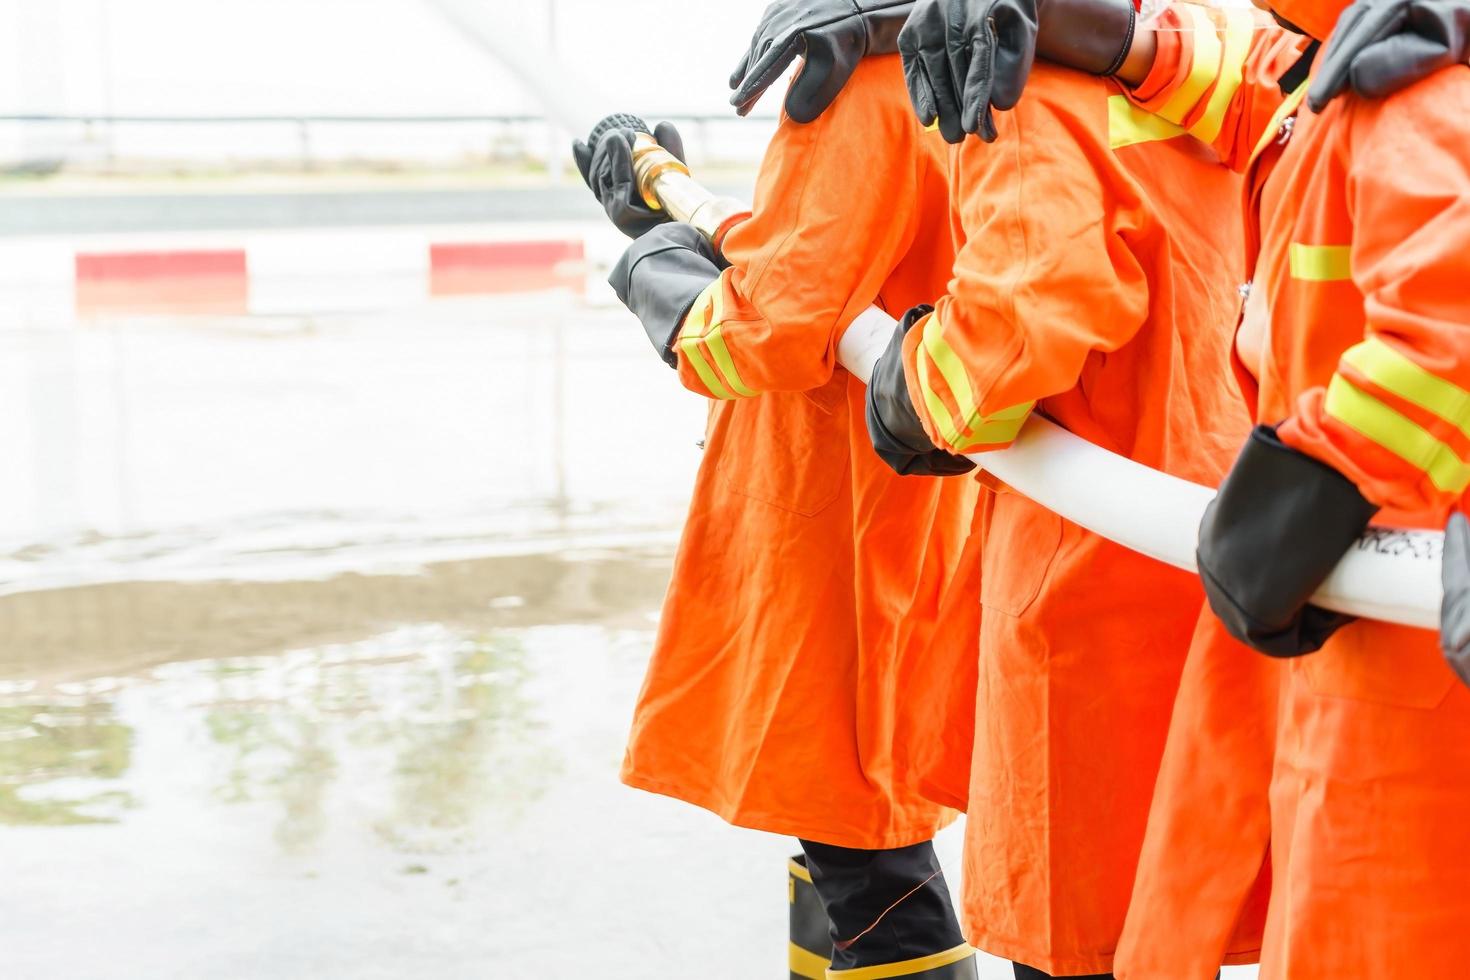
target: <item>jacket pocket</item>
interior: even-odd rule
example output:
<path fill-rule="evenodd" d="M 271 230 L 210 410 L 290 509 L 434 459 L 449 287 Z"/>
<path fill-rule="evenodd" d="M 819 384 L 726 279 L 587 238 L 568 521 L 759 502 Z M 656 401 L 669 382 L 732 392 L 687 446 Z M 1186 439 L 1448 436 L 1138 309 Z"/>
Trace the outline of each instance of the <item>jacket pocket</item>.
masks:
<path fill-rule="evenodd" d="M 845 397 L 820 402 L 801 392 L 773 392 L 731 404 L 717 465 L 721 480 L 730 491 L 801 516 L 813 517 L 831 505 L 847 482 L 849 463 L 849 410 Z M 840 371 L 829 384 L 847 385 L 847 375 Z"/>
<path fill-rule="evenodd" d="M 1298 662 L 1310 689 L 1317 695 L 1350 699 L 1390 706 L 1427 710 L 1439 707 L 1457 680 L 1444 660 L 1432 631 L 1361 620 L 1341 629 L 1320 651 L 1304 656 Z"/>
<path fill-rule="evenodd" d="M 1062 518 L 1015 492 L 1002 492 L 995 496 L 991 517 L 985 530 L 984 557 L 982 569 L 981 598 L 983 606 L 1011 616 L 1021 616 L 1036 599 L 1059 550 L 1062 536 Z"/>

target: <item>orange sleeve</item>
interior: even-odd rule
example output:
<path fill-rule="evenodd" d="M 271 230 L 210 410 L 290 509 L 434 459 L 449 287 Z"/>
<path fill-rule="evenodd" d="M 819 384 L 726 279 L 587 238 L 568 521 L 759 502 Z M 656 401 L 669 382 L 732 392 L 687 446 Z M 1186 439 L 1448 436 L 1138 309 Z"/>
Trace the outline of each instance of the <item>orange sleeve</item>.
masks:
<path fill-rule="evenodd" d="M 994 145 L 970 139 L 954 150 L 951 182 L 965 238 L 946 297 L 908 332 L 904 348 L 905 376 L 913 403 L 934 445 L 959 454 L 1002 448 L 1012 442 L 1037 400 L 1072 389 L 1092 351 L 1118 349 L 1136 333 L 1146 319 L 1148 290 L 1143 268 L 1127 241 L 1148 219 L 1118 203 L 1139 198 L 1109 147 L 1105 115 L 1109 86 L 1093 78 L 1039 65 L 1027 98 L 997 121 L 1004 132 Z M 1036 84 L 1046 72 L 1046 90 Z"/>
<path fill-rule="evenodd" d="M 1328 387 L 1307 391 L 1279 433 L 1285 442 L 1329 464 L 1351 479 L 1371 502 L 1394 510 L 1434 514 L 1441 521 L 1470 484 L 1470 173 L 1470 143 L 1464 139 L 1464 120 L 1470 116 L 1470 79 L 1459 69 L 1440 73 L 1382 102 L 1357 103 L 1352 107 L 1346 205 L 1352 220 L 1352 242 L 1343 251 L 1352 280 L 1364 298 L 1365 338 L 1343 353 Z"/>
<path fill-rule="evenodd" d="M 1280 89 L 1282 76 L 1301 58 L 1310 40 L 1277 26 L 1262 12 L 1244 8 L 1211 8 L 1191 3 L 1175 3 L 1158 18 L 1154 26 L 1158 51 L 1151 73 L 1129 97 L 1142 108 L 1211 145 L 1228 167 L 1243 172 L 1259 148 L 1299 105 L 1306 86 L 1290 97 Z"/>
<path fill-rule="evenodd" d="M 877 299 L 880 289 L 909 248 L 917 232 L 921 174 L 939 158 L 918 148 L 923 134 L 908 105 L 898 56 L 865 59 L 835 103 L 817 121 L 801 126 L 783 117 L 760 168 L 752 217 L 728 234 L 723 251 L 731 266 L 695 302 L 674 345 L 681 381 L 690 389 L 714 398 L 746 397 L 768 391 L 802 391 L 824 386 L 837 366 L 836 349 L 841 330 Z"/>

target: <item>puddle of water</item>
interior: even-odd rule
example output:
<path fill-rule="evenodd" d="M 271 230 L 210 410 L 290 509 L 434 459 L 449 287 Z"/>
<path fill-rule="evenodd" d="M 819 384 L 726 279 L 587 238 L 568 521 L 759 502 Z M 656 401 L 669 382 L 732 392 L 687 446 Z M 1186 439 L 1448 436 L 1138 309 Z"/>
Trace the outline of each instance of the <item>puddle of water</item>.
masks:
<path fill-rule="evenodd" d="M 305 318 L 93 319 L 52 331 L 0 332 L 0 592 L 109 581 L 211 577 L 296 578 L 399 562 L 545 550 L 550 536 L 603 538 L 675 532 L 698 459 L 705 404 L 678 388 L 626 312 L 592 308 L 567 295 L 542 295 L 442 301 L 407 310 Z"/>
<path fill-rule="evenodd" d="M 749 863 L 751 847 L 708 849 L 708 842 L 736 839 L 690 808 L 627 790 L 615 781 L 622 737 L 651 639 L 650 630 L 591 625 L 456 629 L 433 623 L 398 628 L 361 640 L 248 656 L 176 661 L 128 678 L 34 684 L 11 681 L 0 699 L 0 863 L 8 880 L 0 901 L 0 939 L 7 977 L 233 977 L 576 976 L 595 963 L 610 976 L 647 977 L 698 959 L 714 915 L 743 957 L 725 976 L 759 977 L 780 967 L 782 843 L 740 834 L 765 860 Z"/>

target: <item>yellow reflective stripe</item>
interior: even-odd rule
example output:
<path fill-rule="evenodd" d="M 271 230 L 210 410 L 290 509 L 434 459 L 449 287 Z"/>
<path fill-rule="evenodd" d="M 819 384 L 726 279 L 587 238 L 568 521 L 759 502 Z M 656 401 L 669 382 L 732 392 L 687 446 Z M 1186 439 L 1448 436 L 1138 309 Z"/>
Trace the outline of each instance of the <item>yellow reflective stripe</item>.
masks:
<path fill-rule="evenodd" d="M 700 294 L 686 317 L 679 342 L 679 346 L 704 384 L 718 399 L 729 400 L 737 396 L 750 397 L 756 393 L 745 385 L 738 372 L 722 335 L 723 305 L 723 277 L 716 280 Z M 720 371 L 715 372 L 699 345 L 700 340 L 705 342 Z"/>
<path fill-rule="evenodd" d="M 925 321 L 922 339 L 924 348 L 942 375 L 954 398 L 960 415 L 966 417 L 972 415 L 976 408 L 973 392 L 965 369 L 960 359 L 943 337 L 943 326 L 937 313 L 931 313 Z"/>
<path fill-rule="evenodd" d="M 812 877 L 809 869 L 794 859 L 788 859 L 788 871 L 791 876 L 804 881 L 808 883 L 812 883 Z"/>
<path fill-rule="evenodd" d="M 756 393 L 744 385 L 722 336 L 722 323 L 717 323 L 704 338 L 721 372 L 731 388 L 741 397 L 751 397 Z"/>
<path fill-rule="evenodd" d="M 1470 392 L 1426 369 L 1378 338 L 1374 337 L 1351 348 L 1342 355 L 1342 360 L 1359 371 L 1376 385 L 1436 416 L 1470 438 Z"/>
<path fill-rule="evenodd" d="M 691 337 L 680 340 L 679 345 L 687 359 L 701 380 L 714 397 L 723 400 L 730 400 L 735 397 L 725 388 L 708 363 L 699 347 L 699 337 Z"/>
<path fill-rule="evenodd" d="M 924 325 L 921 354 L 916 358 L 919 386 L 932 421 L 947 445 L 962 453 L 979 446 L 1009 442 L 1013 439 L 1034 406 L 1034 402 L 1007 408 L 989 416 L 980 413 L 968 376 L 959 357 L 943 337 L 943 326 L 937 314 L 930 314 Z M 929 365 L 931 361 L 941 374 L 953 397 L 963 421 L 963 429 L 959 426 L 933 385 Z"/>
<path fill-rule="evenodd" d="M 828 960 L 801 947 L 792 942 L 789 946 L 789 969 L 791 973 L 809 980 L 824 980 L 829 964 Z"/>
<path fill-rule="evenodd" d="M 1204 115 L 1189 129 L 1192 134 L 1206 143 L 1213 143 L 1220 133 L 1227 112 L 1242 82 L 1245 62 L 1249 56 L 1254 28 L 1254 16 L 1245 9 L 1226 9 L 1224 52 L 1220 61 L 1220 74 Z"/>
<path fill-rule="evenodd" d="M 1461 493 L 1470 485 L 1470 468 L 1452 448 L 1406 417 L 1381 401 L 1363 392 L 1340 375 L 1335 375 L 1329 384 L 1325 405 L 1327 414 L 1354 431 L 1426 473 L 1436 488 L 1445 493 Z"/>
<path fill-rule="evenodd" d="M 898 962 L 844 970 L 828 970 L 826 974 L 827 980 L 886 980 L 914 975 L 955 963 L 974 956 L 974 949 L 967 944 L 961 944 L 946 951 Z"/>
<path fill-rule="evenodd" d="M 1310 79 L 1303 81 L 1283 102 L 1274 113 L 1252 152 L 1250 160 L 1253 162 L 1277 137 L 1285 120 L 1296 112 L 1307 95 L 1310 84 Z"/>
<path fill-rule="evenodd" d="M 1291 278 L 1302 281 L 1321 282 L 1351 280 L 1351 247 L 1334 245 L 1310 245 L 1291 242 L 1288 253 Z"/>
<path fill-rule="evenodd" d="M 978 426 L 972 425 L 970 438 L 955 447 L 958 452 L 965 453 L 985 445 L 1005 444 L 1014 440 L 1029 417 L 1035 403 L 1034 401 L 1006 409 L 983 419 Z"/>
<path fill-rule="evenodd" d="M 1181 29 L 1192 34 L 1193 40 L 1192 61 L 1188 77 L 1178 90 L 1156 113 L 1173 122 L 1181 124 L 1211 84 L 1219 78 L 1221 45 L 1215 26 L 1205 10 L 1194 4 L 1185 3 L 1173 8 L 1185 13 L 1191 23 Z"/>
<path fill-rule="evenodd" d="M 1144 110 L 1133 104 L 1125 95 L 1113 95 L 1108 98 L 1109 134 L 1110 144 L 1113 149 L 1149 142 L 1164 140 L 1188 134 L 1186 130 L 1167 119 Z"/>
<path fill-rule="evenodd" d="M 693 336 L 702 336 L 710 324 L 716 321 L 715 310 L 722 294 L 721 283 L 718 279 L 698 295 L 685 319 L 680 335 L 687 333 Z"/>
<path fill-rule="evenodd" d="M 932 377 L 928 365 L 930 359 L 921 352 L 916 358 L 919 386 L 931 421 L 947 445 L 954 446 L 960 442 L 960 434 L 947 407 L 932 385 Z"/>

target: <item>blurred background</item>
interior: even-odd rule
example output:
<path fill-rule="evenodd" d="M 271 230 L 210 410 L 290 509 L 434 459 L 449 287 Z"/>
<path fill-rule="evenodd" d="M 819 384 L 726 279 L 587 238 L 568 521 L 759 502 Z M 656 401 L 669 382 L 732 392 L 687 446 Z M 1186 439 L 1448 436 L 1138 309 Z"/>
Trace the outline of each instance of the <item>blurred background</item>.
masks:
<path fill-rule="evenodd" d="M 0 0 L 0 877 L 0 976 L 22 978 L 706 977 L 754 980 L 785 975 L 786 840 L 730 829 L 698 809 L 621 788 L 616 771 L 698 457 L 705 405 L 676 385 L 602 280 L 621 247 L 569 162 L 569 134 L 546 116 L 553 88 L 593 85 L 604 105 L 681 125 L 697 175 L 722 191 L 746 197 L 777 112 L 774 98 L 741 121 L 728 108 L 726 80 L 762 10 L 762 0 L 469 0 L 482 26 L 544 70 L 530 85 L 428 0 Z M 941 846 L 957 868 L 954 833 Z"/>

